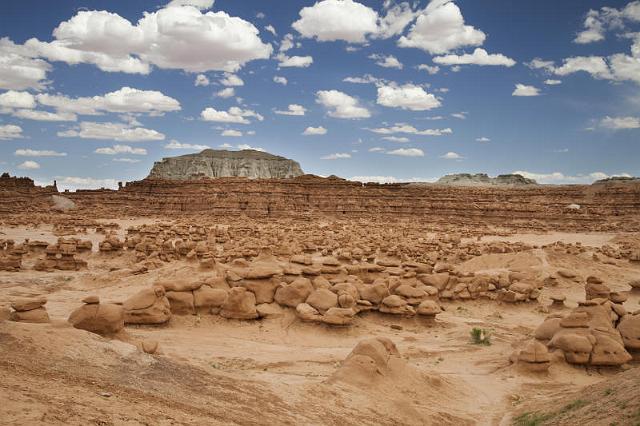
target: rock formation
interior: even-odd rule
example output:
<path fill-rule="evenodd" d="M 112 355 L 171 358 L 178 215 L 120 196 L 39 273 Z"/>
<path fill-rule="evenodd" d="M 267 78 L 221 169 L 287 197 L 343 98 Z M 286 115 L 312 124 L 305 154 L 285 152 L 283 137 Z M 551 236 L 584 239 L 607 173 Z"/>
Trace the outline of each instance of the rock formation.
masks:
<path fill-rule="evenodd" d="M 296 177 L 303 175 L 300 165 L 295 161 L 263 152 L 252 150 L 231 151 L 206 149 L 199 153 L 167 158 L 155 163 L 148 178 L 155 179 L 186 180 L 202 178 L 243 177 L 254 179 L 280 179 Z"/>
<path fill-rule="evenodd" d="M 499 175 L 494 178 L 483 173 L 475 174 L 470 174 L 465 173 L 461 174 L 452 174 L 441 177 L 436 183 L 441 185 L 464 186 L 518 186 L 535 185 L 538 183 L 535 180 L 526 178 L 519 174 L 509 174 Z"/>

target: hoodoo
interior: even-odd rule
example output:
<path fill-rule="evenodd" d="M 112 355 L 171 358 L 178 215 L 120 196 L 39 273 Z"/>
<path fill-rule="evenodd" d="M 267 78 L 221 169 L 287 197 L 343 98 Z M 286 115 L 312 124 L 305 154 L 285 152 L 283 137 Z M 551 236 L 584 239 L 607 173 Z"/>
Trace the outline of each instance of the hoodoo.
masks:
<path fill-rule="evenodd" d="M 188 180 L 201 178 L 246 177 L 252 179 L 281 179 L 297 177 L 304 174 L 298 162 L 286 158 L 255 150 L 232 151 L 207 149 L 199 153 L 165 158 L 161 161 L 155 163 L 148 178 L 153 179 Z"/>

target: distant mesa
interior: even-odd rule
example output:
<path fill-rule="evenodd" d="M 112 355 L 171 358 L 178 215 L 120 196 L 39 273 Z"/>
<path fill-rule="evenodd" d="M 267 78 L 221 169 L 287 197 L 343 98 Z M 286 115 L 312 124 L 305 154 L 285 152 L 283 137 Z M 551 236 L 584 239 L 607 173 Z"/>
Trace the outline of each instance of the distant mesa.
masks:
<path fill-rule="evenodd" d="M 298 162 L 287 158 L 251 149 L 238 151 L 206 149 L 199 153 L 164 158 L 160 161 L 155 163 L 148 177 L 150 179 L 187 180 L 206 178 L 241 177 L 252 179 L 282 179 L 298 177 L 304 174 Z"/>
<path fill-rule="evenodd" d="M 525 177 L 519 174 L 507 174 L 499 175 L 496 177 L 490 177 L 485 173 L 471 174 L 464 173 L 462 174 L 454 174 L 446 175 L 439 179 L 436 183 L 441 185 L 462 186 L 518 186 L 537 185 L 537 181 Z"/>

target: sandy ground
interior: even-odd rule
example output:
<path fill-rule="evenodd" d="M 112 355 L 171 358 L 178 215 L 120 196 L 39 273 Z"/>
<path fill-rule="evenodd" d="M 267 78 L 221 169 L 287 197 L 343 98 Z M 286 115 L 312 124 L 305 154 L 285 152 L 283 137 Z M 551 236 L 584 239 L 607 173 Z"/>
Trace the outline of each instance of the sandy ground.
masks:
<path fill-rule="evenodd" d="M 168 325 L 159 327 L 127 326 L 125 340 L 132 341 L 149 338 L 159 341 L 161 356 L 144 355 L 127 343 L 109 340 L 66 326 L 65 321 L 71 311 L 81 305 L 80 300 L 91 293 L 99 296 L 102 302 L 119 302 L 187 264 L 177 261 L 143 275 L 132 275 L 120 267 L 128 262 L 127 254 L 106 257 L 95 253 L 82 255 L 89 261 L 89 269 L 77 272 L 35 272 L 30 267 L 36 258 L 25 258 L 26 270 L 16 273 L 0 272 L 0 305 L 7 305 L 12 298 L 41 295 L 48 297 L 47 310 L 54 323 L 49 325 L 0 323 L 0 424 L 452 424 L 511 425 L 515 413 L 525 404 L 565 395 L 614 377 L 619 369 L 588 369 L 555 362 L 544 376 L 522 372 L 509 362 L 509 356 L 532 336 L 533 331 L 548 314 L 548 309 L 536 303 L 512 305 L 486 300 L 444 303 L 446 310 L 434 323 L 416 318 L 403 318 L 374 312 L 360 315 L 353 326 L 347 328 L 301 323 L 290 310 L 283 310 L 281 317 L 250 322 L 229 320 L 216 316 L 174 316 Z M 551 272 L 563 267 L 578 271 L 581 275 L 598 274 L 605 277 L 612 290 L 627 291 L 629 280 L 640 277 L 640 267 L 624 262 L 594 263 L 588 255 L 560 254 L 540 247 L 525 253 L 491 254 L 476 257 L 459 266 L 462 271 L 533 270 Z M 412 373 L 362 389 L 329 380 L 358 341 L 371 336 L 392 338 Z M 483 241 L 518 241 L 539 246 L 557 241 L 570 242 L 596 247 L 612 242 L 616 234 L 547 234 L 537 235 L 484 236 Z M 549 296 L 554 293 L 567 295 L 567 310 L 584 298 L 584 287 L 568 280 L 542 292 L 542 305 L 549 304 Z M 0 238 L 56 241 L 51 227 L 43 226 L 36 229 L 16 228 L 1 229 Z M 470 343 L 469 331 L 475 326 L 491 330 L 491 346 L 480 346 Z M 631 293 L 624 306 L 631 311 L 640 309 L 640 293 Z M 90 232 L 76 236 L 94 241 L 95 246 L 104 236 Z M 141 221 L 120 221 L 122 236 L 126 227 Z"/>

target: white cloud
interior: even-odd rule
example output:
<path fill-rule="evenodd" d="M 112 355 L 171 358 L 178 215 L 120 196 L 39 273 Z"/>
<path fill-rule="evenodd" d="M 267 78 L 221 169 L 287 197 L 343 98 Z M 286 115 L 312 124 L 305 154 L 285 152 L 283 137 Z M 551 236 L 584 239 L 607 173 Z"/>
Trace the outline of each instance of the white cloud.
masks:
<path fill-rule="evenodd" d="M 415 24 L 411 28 L 407 36 L 403 36 L 397 41 L 400 47 L 421 49 L 432 54 L 442 54 L 452 50 L 467 46 L 481 46 L 487 35 L 472 26 L 465 25 L 463 16 L 458 6 L 450 0 L 433 0 L 418 17 Z"/>
<path fill-rule="evenodd" d="M 413 126 L 403 123 L 397 123 L 390 127 L 386 127 L 367 129 L 378 134 L 389 135 L 398 133 L 402 133 L 418 135 L 423 136 L 440 136 L 453 133 L 452 129 L 448 128 L 440 129 L 431 129 L 419 130 Z"/>
<path fill-rule="evenodd" d="M 328 115 L 335 118 L 354 119 L 367 118 L 371 116 L 370 112 L 365 108 L 359 105 L 359 103 L 357 99 L 337 90 L 329 90 L 327 91 L 320 91 L 316 92 L 316 102 L 322 105 L 329 110 Z"/>
<path fill-rule="evenodd" d="M 221 136 L 226 137 L 239 137 L 243 136 L 243 133 L 241 131 L 230 129 L 225 129 L 221 134 Z"/>
<path fill-rule="evenodd" d="M 56 113 L 47 111 L 32 110 L 26 109 L 21 109 L 19 110 L 13 111 L 12 115 L 15 117 L 25 119 L 37 121 L 50 121 L 54 122 L 69 121 L 77 121 L 77 117 L 74 113 L 60 112 Z"/>
<path fill-rule="evenodd" d="M 574 40 L 575 43 L 582 44 L 586 44 L 599 41 L 604 40 L 605 28 L 603 22 L 599 18 L 599 13 L 594 10 L 590 10 L 587 15 L 585 19 L 584 24 L 585 30 L 579 33 Z"/>
<path fill-rule="evenodd" d="M 198 8 L 187 6 L 173 6 L 146 13 L 135 25 L 119 15 L 105 11 L 80 11 L 70 19 L 61 23 L 53 32 L 54 40 L 49 43 L 30 38 L 24 45 L 32 57 L 41 57 L 54 61 L 61 61 L 71 64 L 85 63 L 94 64 L 103 71 L 148 74 L 152 65 L 167 69 L 180 69 L 191 72 L 222 71 L 234 72 L 250 61 L 257 59 L 267 59 L 272 53 L 272 45 L 263 43 L 259 37 L 259 30 L 249 22 L 237 17 L 232 17 L 223 11 L 202 13 Z"/>
<path fill-rule="evenodd" d="M 321 159 L 326 160 L 330 160 L 347 159 L 351 158 L 351 154 L 347 153 L 333 153 L 335 154 L 331 154 L 321 157 Z"/>
<path fill-rule="evenodd" d="M 343 79 L 343 82 L 353 83 L 356 84 L 370 84 L 372 83 L 377 84 L 382 82 L 382 80 L 375 77 L 369 74 L 365 74 L 364 76 L 360 77 L 347 77 Z"/>
<path fill-rule="evenodd" d="M 425 64 L 421 64 L 417 66 L 417 69 L 420 70 L 426 71 L 428 74 L 433 75 L 437 74 L 439 72 L 440 68 L 437 66 L 432 66 Z"/>
<path fill-rule="evenodd" d="M 22 138 L 22 129 L 20 126 L 8 124 L 9 125 L 0 125 L 0 140 L 8 140 Z"/>
<path fill-rule="evenodd" d="M 70 129 L 65 131 L 61 131 L 56 134 L 60 137 L 76 137 L 84 139 L 112 140 L 130 142 L 160 140 L 165 140 L 165 135 L 154 130 L 138 127 L 129 127 L 123 123 L 103 122 L 105 123 L 89 122 L 81 122 L 78 128 Z"/>
<path fill-rule="evenodd" d="M 381 138 L 384 140 L 400 143 L 405 143 L 410 141 L 409 138 L 405 137 L 390 136 L 386 136 Z"/>
<path fill-rule="evenodd" d="M 17 166 L 18 169 L 27 170 L 31 170 L 40 169 L 40 164 L 34 161 L 29 160 L 24 162 Z"/>
<path fill-rule="evenodd" d="M 365 43 L 367 35 L 376 33 L 378 29 L 378 14 L 372 9 L 352 0 L 322 0 L 309 7 L 304 7 L 299 13 L 300 19 L 291 24 L 293 28 L 306 38 L 315 38 L 320 41 L 331 41 L 342 40 L 352 43 Z"/>
<path fill-rule="evenodd" d="M 490 142 L 491 140 L 490 138 L 484 137 L 483 137 L 476 138 L 476 141 L 479 142 Z"/>
<path fill-rule="evenodd" d="M 281 76 L 274 76 L 273 79 L 274 82 L 279 84 L 286 85 L 287 85 L 288 81 L 285 77 Z"/>
<path fill-rule="evenodd" d="M 205 121 L 209 121 L 240 124 L 248 124 L 251 122 L 246 118 L 255 118 L 259 121 L 263 121 L 263 116 L 251 110 L 244 110 L 238 107 L 232 107 L 227 111 L 218 111 L 211 107 L 209 107 L 201 112 L 201 118 Z"/>
<path fill-rule="evenodd" d="M 418 148 L 400 148 L 390 151 L 388 151 L 387 154 L 392 155 L 398 156 L 413 157 L 424 157 L 424 154 L 425 155 L 423 150 Z"/>
<path fill-rule="evenodd" d="M 313 62 L 313 58 L 310 56 L 294 56 L 290 57 L 283 54 L 276 55 L 276 58 L 280 62 L 278 63 L 279 67 L 290 67 L 305 68 L 310 66 Z"/>
<path fill-rule="evenodd" d="M 225 77 L 219 82 L 224 86 L 232 87 L 243 86 L 244 82 L 241 78 L 234 74 L 230 73 L 225 73 Z"/>
<path fill-rule="evenodd" d="M 565 59 L 563 65 L 554 70 L 555 74 L 562 76 L 564 76 L 578 72 L 586 72 L 590 74 L 595 78 L 602 79 L 610 79 L 612 76 L 608 66 L 604 58 L 596 56 L 592 56 L 588 57 L 572 57 Z"/>
<path fill-rule="evenodd" d="M 552 61 L 544 60 L 540 58 L 534 58 L 534 59 L 527 63 L 525 63 L 526 66 L 532 69 L 540 69 L 552 72 L 555 70 L 555 63 Z"/>
<path fill-rule="evenodd" d="M 306 136 L 315 135 L 323 135 L 327 134 L 327 129 L 321 126 L 317 127 L 311 127 L 311 126 L 306 128 L 302 134 Z"/>
<path fill-rule="evenodd" d="M 296 43 L 294 41 L 294 37 L 292 34 L 288 33 L 283 38 L 280 44 L 279 51 L 279 52 L 283 53 L 295 47 L 296 47 Z"/>
<path fill-rule="evenodd" d="M 386 15 L 380 18 L 378 24 L 379 27 L 377 32 L 373 37 L 380 38 L 388 38 L 402 33 L 408 24 L 412 22 L 419 13 L 413 10 L 411 6 L 408 2 L 404 2 L 394 5 L 392 1 L 385 1 L 384 5 L 385 9 L 388 9 Z"/>
<path fill-rule="evenodd" d="M 373 147 L 367 150 L 370 152 L 384 152 L 385 150 L 384 148 L 380 147 Z"/>
<path fill-rule="evenodd" d="M 432 58 L 434 62 L 441 65 L 469 65 L 492 66 L 500 66 L 511 67 L 515 65 L 516 61 L 502 54 L 490 54 L 485 50 L 481 48 L 476 48 L 472 54 L 457 55 L 453 54 Z"/>
<path fill-rule="evenodd" d="M 372 182 L 372 183 L 387 184 L 399 183 L 414 182 L 435 182 L 438 178 L 420 178 L 416 177 L 405 179 L 401 178 L 397 178 L 393 176 L 356 176 L 349 178 L 349 180 L 367 183 Z"/>
<path fill-rule="evenodd" d="M 560 172 L 544 173 L 536 173 L 525 171 L 514 171 L 513 174 L 519 174 L 527 178 L 536 180 L 538 183 L 547 184 L 589 184 L 597 180 L 605 179 L 611 177 L 619 176 L 626 177 L 630 177 L 630 175 L 626 173 L 611 175 L 601 172 L 595 172 L 584 174 L 570 175 L 566 175 Z"/>
<path fill-rule="evenodd" d="M 237 148 L 241 150 L 253 150 L 262 152 L 266 152 L 265 151 L 264 149 L 260 147 L 256 147 L 246 144 L 241 144 L 237 145 Z"/>
<path fill-rule="evenodd" d="M 13 155 L 19 156 L 30 157 L 60 157 L 67 156 L 67 153 L 62 152 L 58 152 L 51 150 L 44 150 L 22 149 L 17 149 Z"/>
<path fill-rule="evenodd" d="M 460 112 L 458 113 L 452 113 L 451 116 L 455 118 L 463 120 L 467 118 L 467 112 Z"/>
<path fill-rule="evenodd" d="M 185 143 L 181 143 L 176 140 L 171 140 L 171 141 L 163 147 L 166 149 L 179 149 L 200 150 L 209 149 L 210 147 L 211 146 L 205 145 L 191 144 Z"/>
<path fill-rule="evenodd" d="M 196 86 L 208 86 L 210 83 L 210 81 L 206 75 L 202 74 L 198 74 L 195 79 L 194 84 Z"/>
<path fill-rule="evenodd" d="M 51 69 L 51 65 L 44 60 L 32 58 L 27 49 L 14 43 L 6 37 L 0 39 L 0 88 L 4 89 L 23 90 L 31 88 L 37 90 L 41 90 L 45 88 L 47 84 L 46 78 L 48 73 Z"/>
<path fill-rule="evenodd" d="M 36 106 L 36 102 L 35 98 L 31 93 L 25 92 L 9 90 L 10 91 L 0 94 L 0 108 L 4 108 L 11 109 L 18 108 L 31 109 Z"/>
<path fill-rule="evenodd" d="M 99 188 L 116 189 L 118 188 L 118 183 L 116 179 L 101 179 L 89 177 L 64 177 L 56 176 L 58 190 L 67 190 L 74 191 L 80 189 L 95 189 Z"/>
<path fill-rule="evenodd" d="M 515 90 L 512 92 L 512 96 L 523 97 L 528 97 L 539 96 L 539 89 L 533 86 L 526 85 L 518 83 L 516 86 Z"/>
<path fill-rule="evenodd" d="M 275 36 L 277 36 L 277 32 L 273 26 L 271 25 L 267 25 L 263 28 L 265 28 L 265 30 L 269 32 Z"/>
<path fill-rule="evenodd" d="M 599 10 L 589 10 L 585 18 L 583 25 L 585 29 L 577 34 L 574 42 L 580 44 L 586 44 L 604 40 L 607 30 L 615 29 L 618 30 L 624 29 L 626 21 L 636 22 L 640 22 L 640 1 L 630 1 L 624 8 L 620 9 L 609 7 L 603 7 Z"/>
<path fill-rule="evenodd" d="M 440 158 L 446 159 L 449 160 L 459 160 L 464 158 L 456 152 L 447 152 L 447 153 L 441 156 Z"/>
<path fill-rule="evenodd" d="M 403 65 L 395 56 L 391 55 L 371 54 L 368 58 L 375 60 L 377 65 L 385 68 L 389 68 L 402 69 Z"/>
<path fill-rule="evenodd" d="M 548 79 L 544 81 L 545 86 L 546 85 L 558 85 L 562 84 L 562 81 L 560 80 Z"/>
<path fill-rule="evenodd" d="M 427 93 L 422 87 L 410 84 L 400 86 L 391 85 L 377 87 L 377 103 L 384 106 L 398 108 L 415 111 L 423 111 L 433 109 L 441 106 L 441 102 L 432 94 Z"/>
<path fill-rule="evenodd" d="M 290 104 L 287 110 L 276 110 L 275 113 L 278 114 L 282 115 L 299 116 L 304 116 L 306 111 L 306 110 L 302 105 L 294 104 Z"/>
<path fill-rule="evenodd" d="M 235 96 L 235 91 L 233 87 L 228 87 L 221 90 L 216 93 L 216 96 L 222 98 L 229 98 Z"/>
<path fill-rule="evenodd" d="M 166 95 L 159 91 L 151 90 L 141 90 L 124 86 L 120 89 L 101 96 L 70 98 L 63 95 L 37 94 L 36 98 L 39 104 L 55 108 L 58 112 L 71 113 L 83 115 L 97 115 L 103 112 L 122 113 L 144 113 L 154 116 L 158 116 L 167 112 L 180 111 L 181 107 L 179 101 Z"/>
<path fill-rule="evenodd" d="M 94 151 L 96 154 L 109 155 L 127 154 L 140 155 L 147 155 L 147 150 L 143 148 L 134 148 L 130 146 L 126 145 L 114 145 L 111 147 L 107 147 L 99 148 Z"/>
<path fill-rule="evenodd" d="M 607 116 L 600 121 L 600 126 L 605 128 L 617 130 L 621 130 L 636 129 L 640 128 L 640 117 L 611 117 Z"/>

